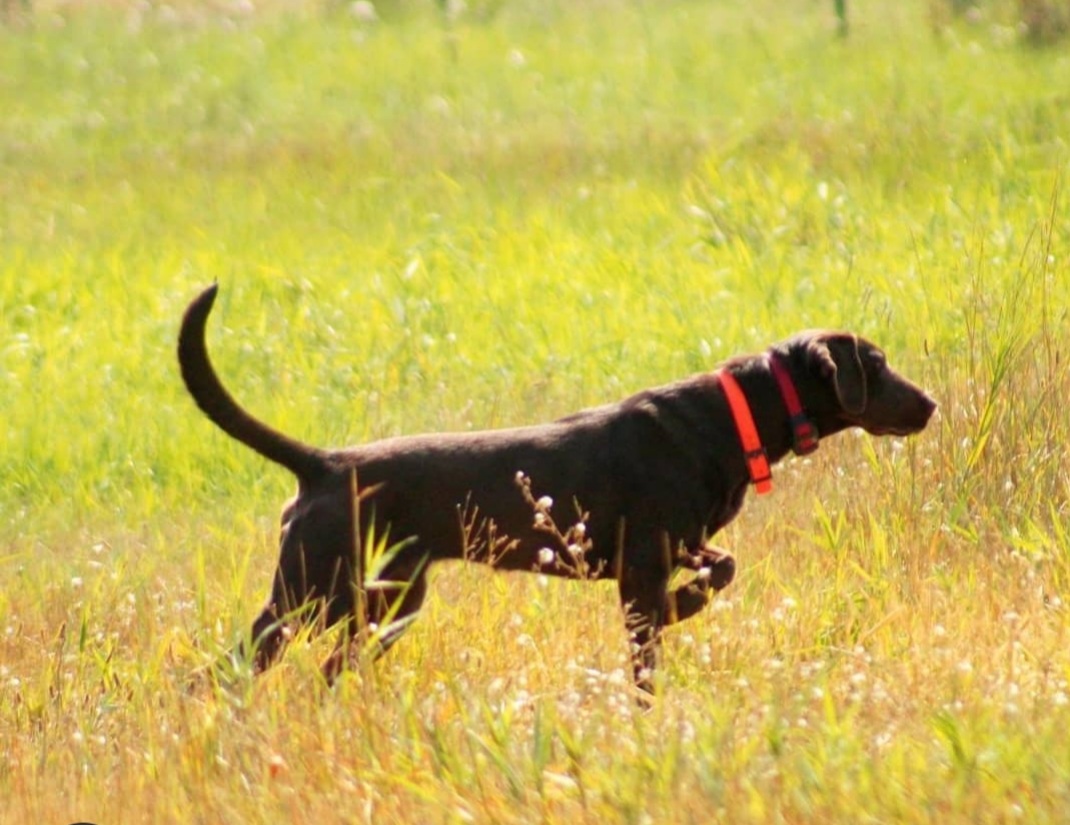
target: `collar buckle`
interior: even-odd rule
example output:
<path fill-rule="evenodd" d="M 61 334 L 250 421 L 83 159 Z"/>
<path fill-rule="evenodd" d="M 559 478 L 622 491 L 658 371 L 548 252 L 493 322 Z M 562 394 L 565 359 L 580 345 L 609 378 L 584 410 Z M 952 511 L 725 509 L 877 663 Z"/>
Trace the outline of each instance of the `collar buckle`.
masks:
<path fill-rule="evenodd" d="M 809 455 L 817 450 L 819 445 L 819 434 L 816 427 L 806 414 L 801 411 L 791 416 L 790 420 L 793 436 L 793 452 L 799 456 Z"/>
<path fill-rule="evenodd" d="M 772 488 L 772 475 L 767 453 L 763 445 L 744 452 L 750 474 L 751 480 L 759 494 L 770 492 Z"/>

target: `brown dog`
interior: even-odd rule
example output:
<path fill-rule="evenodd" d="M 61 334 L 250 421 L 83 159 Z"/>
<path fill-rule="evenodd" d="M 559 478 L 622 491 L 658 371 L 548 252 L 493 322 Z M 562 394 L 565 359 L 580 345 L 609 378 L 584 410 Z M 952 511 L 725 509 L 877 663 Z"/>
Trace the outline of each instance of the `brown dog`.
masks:
<path fill-rule="evenodd" d="M 295 624 L 313 622 L 320 628 L 346 621 L 347 636 L 324 665 L 330 679 L 345 665 L 352 639 L 375 627 L 380 650 L 392 643 L 419 609 L 425 595 L 427 563 L 443 559 L 465 559 L 492 564 L 496 568 L 616 581 L 633 643 L 636 684 L 650 692 L 661 628 L 696 614 L 735 575 L 733 557 L 707 547 L 707 541 L 739 512 L 749 483 L 767 484 L 768 466 L 790 452 L 816 449 L 817 440 L 856 425 L 873 434 L 907 435 L 923 429 L 937 406 L 927 394 L 891 370 L 877 346 L 848 333 L 809 331 L 774 346 L 764 355 L 732 359 L 716 373 L 698 375 L 547 424 L 500 430 L 399 437 L 343 449 L 319 449 L 289 438 L 250 416 L 224 389 L 208 358 L 203 334 L 218 288 L 213 284 L 190 304 L 182 323 L 177 352 L 185 384 L 201 410 L 226 433 L 297 475 L 299 492 L 283 509 L 279 561 L 267 604 L 252 626 L 255 668 L 262 671 L 279 655 Z M 372 577 L 359 541 L 371 529 L 372 536 L 396 544 Z M 560 531 L 549 517 L 551 499 L 574 511 L 572 526 Z M 697 571 L 691 582 L 670 592 L 669 576 L 679 567 Z M 743 399 L 729 403 L 730 384 Z"/>

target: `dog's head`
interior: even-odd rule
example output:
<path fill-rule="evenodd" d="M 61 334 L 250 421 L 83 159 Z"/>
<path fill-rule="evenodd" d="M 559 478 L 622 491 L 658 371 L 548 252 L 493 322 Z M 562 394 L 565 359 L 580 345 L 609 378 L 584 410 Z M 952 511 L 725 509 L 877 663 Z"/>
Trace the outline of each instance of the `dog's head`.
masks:
<path fill-rule="evenodd" d="M 813 331 L 800 334 L 777 347 L 787 359 L 804 405 L 817 422 L 822 435 L 852 426 L 858 426 L 875 435 L 907 435 L 918 432 L 925 427 L 937 406 L 935 401 L 919 387 L 890 368 L 884 352 L 875 344 L 848 332 Z"/>

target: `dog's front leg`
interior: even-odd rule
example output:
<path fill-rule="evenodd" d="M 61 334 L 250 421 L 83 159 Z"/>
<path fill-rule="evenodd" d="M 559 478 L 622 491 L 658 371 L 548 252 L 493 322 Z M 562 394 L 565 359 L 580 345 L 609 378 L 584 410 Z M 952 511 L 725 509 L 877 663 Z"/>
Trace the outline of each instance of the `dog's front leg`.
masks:
<path fill-rule="evenodd" d="M 634 681 L 638 688 L 648 694 L 654 694 L 654 673 L 659 655 L 661 642 L 660 635 L 664 625 L 668 574 L 660 570 L 641 569 L 634 567 L 624 567 L 620 573 L 619 584 L 620 598 L 630 639 Z"/>
<path fill-rule="evenodd" d="M 681 565 L 696 571 L 696 578 L 687 584 L 672 590 L 668 595 L 668 607 L 665 624 L 670 625 L 687 619 L 699 612 L 708 604 L 714 593 L 724 589 L 733 580 L 735 573 L 735 561 L 732 555 L 717 548 L 702 546 L 698 550 L 685 552 Z"/>

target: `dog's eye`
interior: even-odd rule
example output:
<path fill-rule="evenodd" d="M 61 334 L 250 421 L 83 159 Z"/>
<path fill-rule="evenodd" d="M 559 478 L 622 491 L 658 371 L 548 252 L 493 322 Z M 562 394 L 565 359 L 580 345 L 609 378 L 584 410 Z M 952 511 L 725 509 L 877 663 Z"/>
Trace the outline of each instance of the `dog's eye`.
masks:
<path fill-rule="evenodd" d="M 875 371 L 880 372 L 887 368 L 887 360 L 886 356 L 883 352 L 874 350 L 871 356 L 871 362 Z"/>

